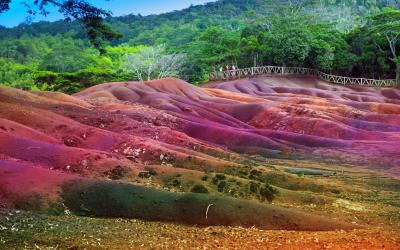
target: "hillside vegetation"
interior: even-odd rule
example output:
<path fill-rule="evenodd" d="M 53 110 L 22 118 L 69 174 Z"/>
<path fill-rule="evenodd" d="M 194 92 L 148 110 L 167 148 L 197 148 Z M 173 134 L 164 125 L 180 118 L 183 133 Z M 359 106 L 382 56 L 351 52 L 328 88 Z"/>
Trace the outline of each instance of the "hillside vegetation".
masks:
<path fill-rule="evenodd" d="M 337 74 L 359 77 L 384 78 L 396 78 L 396 64 L 386 39 L 378 32 L 374 32 L 374 22 L 367 17 L 382 10 L 386 6 L 399 7 L 399 1 L 323 1 L 301 0 L 276 1 L 260 0 L 223 0 L 200 6 L 193 6 L 184 10 L 158 15 L 143 16 L 131 15 L 106 19 L 108 23 L 123 35 L 122 39 L 107 46 L 105 54 L 100 54 L 88 41 L 78 23 L 54 22 L 42 22 L 31 24 L 23 24 L 11 29 L 0 27 L 0 83 L 21 88 L 30 89 L 55 90 L 73 93 L 97 83 L 109 81 L 138 80 L 137 75 L 124 71 L 125 55 L 139 53 L 152 47 L 163 46 L 162 54 L 167 55 L 175 54 L 184 55 L 184 63 L 173 75 L 194 83 L 206 81 L 209 72 L 227 64 L 242 67 L 258 65 L 281 65 L 310 67 Z"/>

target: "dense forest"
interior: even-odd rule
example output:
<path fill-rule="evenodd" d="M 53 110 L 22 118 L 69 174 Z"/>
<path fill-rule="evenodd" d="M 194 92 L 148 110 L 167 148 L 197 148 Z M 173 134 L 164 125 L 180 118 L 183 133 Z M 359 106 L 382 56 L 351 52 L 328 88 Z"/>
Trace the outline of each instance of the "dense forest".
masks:
<path fill-rule="evenodd" d="M 128 65 L 136 62 L 151 63 L 155 71 L 166 62 L 179 59 L 180 63 L 177 68 L 168 71 L 170 75 L 180 77 L 192 83 L 206 82 L 208 73 L 228 64 L 243 67 L 262 65 L 277 65 L 310 67 L 335 74 L 357 77 L 381 78 L 398 78 L 400 59 L 396 52 L 400 50 L 400 46 L 397 42 L 400 38 L 400 1 L 392 0 L 283 0 L 279 1 L 261 0 L 221 0 L 199 6 L 192 6 L 184 10 L 158 15 L 143 16 L 133 15 L 106 18 L 106 22 L 116 31 L 123 35 L 120 40 L 110 42 L 105 48 L 105 52 L 97 50 L 89 41 L 77 22 L 41 22 L 30 24 L 22 24 L 11 29 L 0 26 L 0 83 L 20 88 L 62 91 L 72 93 L 94 84 L 106 81 L 143 80 L 137 72 L 132 71 Z M 144 79 L 155 78 L 166 75 L 161 72 L 154 72 Z M 163 62 L 154 62 L 161 58 Z"/>

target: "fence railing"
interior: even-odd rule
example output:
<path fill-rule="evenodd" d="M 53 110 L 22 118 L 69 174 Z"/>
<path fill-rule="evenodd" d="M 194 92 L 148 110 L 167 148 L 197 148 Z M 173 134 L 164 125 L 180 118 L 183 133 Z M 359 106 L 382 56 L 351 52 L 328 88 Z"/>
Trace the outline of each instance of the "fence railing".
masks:
<path fill-rule="evenodd" d="M 382 87 L 391 87 L 400 86 L 400 82 L 398 82 L 394 79 L 379 80 L 375 79 L 359 78 L 354 78 L 327 74 L 317 70 L 308 68 L 296 67 L 265 66 L 260 67 L 244 68 L 242 69 L 230 70 L 219 72 L 213 72 L 209 74 L 210 81 L 223 80 L 228 80 L 239 79 L 244 77 L 248 77 L 260 75 L 301 75 L 314 76 L 327 82 L 332 83 L 344 85 L 357 85 L 361 86 Z"/>

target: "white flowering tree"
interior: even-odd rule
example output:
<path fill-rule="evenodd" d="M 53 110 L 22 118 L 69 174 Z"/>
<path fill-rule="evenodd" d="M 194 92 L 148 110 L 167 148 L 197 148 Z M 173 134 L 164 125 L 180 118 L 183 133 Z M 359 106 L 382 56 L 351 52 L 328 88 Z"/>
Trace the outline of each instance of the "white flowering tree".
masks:
<path fill-rule="evenodd" d="M 147 48 L 140 51 L 138 53 L 128 54 L 124 56 L 124 62 L 122 65 L 122 71 L 130 73 L 137 79 L 141 81 L 165 78 L 166 77 L 179 77 L 185 63 L 186 56 L 182 54 L 166 54 L 165 46 L 160 46 Z"/>

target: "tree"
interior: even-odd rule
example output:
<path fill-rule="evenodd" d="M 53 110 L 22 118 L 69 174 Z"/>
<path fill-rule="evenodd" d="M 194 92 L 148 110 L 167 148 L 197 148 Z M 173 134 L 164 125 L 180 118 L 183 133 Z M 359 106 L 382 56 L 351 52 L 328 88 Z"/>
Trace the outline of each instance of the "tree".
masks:
<path fill-rule="evenodd" d="M 220 64 L 224 64 L 228 63 L 237 64 L 236 62 L 237 58 L 240 53 L 239 46 L 240 39 L 240 35 L 238 32 L 226 30 L 218 27 L 211 27 L 202 32 L 199 36 L 199 44 L 202 56 L 205 60 L 208 65 L 212 65 L 214 67 Z"/>
<path fill-rule="evenodd" d="M 395 9 L 391 8 L 384 8 L 380 13 L 375 14 L 370 17 L 371 21 L 371 32 L 377 40 L 382 39 L 385 39 L 390 49 L 391 55 L 388 60 L 392 61 L 395 65 L 396 69 L 396 80 L 400 82 L 400 58 L 397 54 L 396 48 L 398 43 L 400 40 L 400 10 Z M 376 40 L 376 43 L 379 47 L 379 42 Z"/>
<path fill-rule="evenodd" d="M 280 18 L 275 20 L 271 28 L 266 37 L 266 44 L 268 44 L 266 51 L 266 55 L 269 61 L 277 65 L 280 65 L 294 67 L 302 66 L 309 55 L 311 48 L 310 46 L 312 37 L 308 30 L 306 29 L 306 25 L 297 22 L 291 18 Z"/>
<path fill-rule="evenodd" d="M 251 60 L 253 67 L 257 67 L 261 62 L 260 54 L 261 56 L 265 46 L 263 46 L 265 37 L 265 31 L 263 26 L 259 25 L 255 25 L 253 26 L 249 26 L 244 28 L 241 33 L 240 47 L 240 51 L 246 62 L 241 64 L 247 65 L 251 65 L 250 62 Z"/>
<path fill-rule="evenodd" d="M 287 3 L 287 10 L 289 14 L 294 16 L 299 15 L 300 12 L 306 7 L 314 4 L 319 1 L 311 0 L 288 0 Z"/>
<path fill-rule="evenodd" d="M 45 16 L 49 14 L 47 7 L 51 5 L 56 7 L 60 13 L 64 15 L 66 21 L 70 22 L 74 19 L 80 22 L 86 33 L 89 40 L 100 52 L 104 53 L 104 41 L 111 41 L 120 39 L 122 35 L 120 33 L 116 32 L 108 25 L 103 22 L 103 18 L 111 16 L 111 12 L 98 8 L 92 5 L 85 0 L 35 0 L 32 5 L 25 2 L 23 2 L 27 9 L 27 13 L 33 15 L 40 14 Z M 12 0 L 0 0 L 0 14 L 9 10 L 9 6 Z"/>
<path fill-rule="evenodd" d="M 307 32 L 311 35 L 310 46 L 310 53 L 307 59 L 307 63 L 306 67 L 310 67 L 322 70 L 328 70 L 338 74 L 347 74 L 351 69 L 356 60 L 356 56 L 351 52 L 350 47 L 346 40 L 346 34 L 334 28 L 334 25 L 330 23 L 319 23 L 306 26 Z"/>
<path fill-rule="evenodd" d="M 33 85 L 33 81 L 31 75 L 31 65 L 24 65 L 15 63 L 12 61 L 6 58 L 0 57 L 0 84 L 4 84 L 9 86 L 28 89 L 32 87 Z"/>
<path fill-rule="evenodd" d="M 131 54 L 127 54 L 125 57 L 125 62 L 123 65 L 122 70 L 126 72 L 131 73 L 140 81 L 156 79 L 160 79 L 166 77 L 178 77 L 182 70 L 185 62 L 186 56 L 182 54 L 167 54 L 164 45 L 155 47 L 151 47 L 144 49 L 137 53 Z"/>
<path fill-rule="evenodd" d="M 274 0 L 263 0 L 264 4 L 263 6 L 267 11 L 271 11 L 276 14 L 280 16 L 287 16 L 296 17 L 301 15 L 305 12 L 309 12 L 309 11 L 317 6 L 322 6 L 326 7 L 330 3 L 324 3 L 323 1 L 319 0 L 282 0 L 278 1 Z"/>
<path fill-rule="evenodd" d="M 84 51 L 78 49 L 75 45 L 70 43 L 66 43 L 54 48 L 43 55 L 43 59 L 41 61 L 39 65 L 39 70 L 50 71 L 61 73 L 70 72 L 75 72 L 87 68 L 89 65 L 94 63 L 92 58 L 89 56 L 93 53 L 98 52 L 93 49 L 91 49 L 95 51 L 84 50 Z"/>

